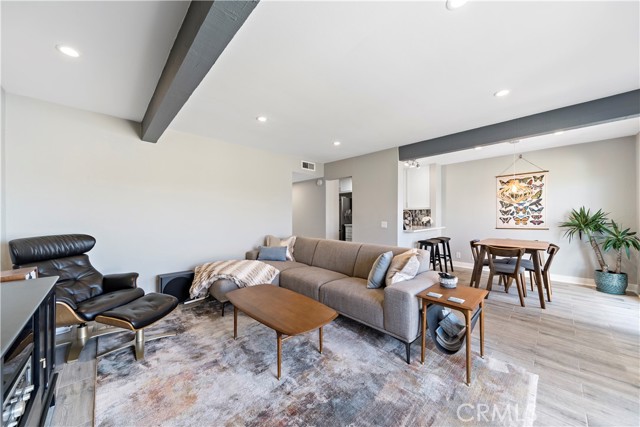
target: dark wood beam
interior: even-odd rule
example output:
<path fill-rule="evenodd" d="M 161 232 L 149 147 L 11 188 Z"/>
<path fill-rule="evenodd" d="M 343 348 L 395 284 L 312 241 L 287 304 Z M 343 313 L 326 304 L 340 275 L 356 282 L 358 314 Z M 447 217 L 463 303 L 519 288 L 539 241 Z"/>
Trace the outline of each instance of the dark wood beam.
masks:
<path fill-rule="evenodd" d="M 616 95 L 507 121 L 470 130 L 410 144 L 399 147 L 399 161 L 428 157 L 501 142 L 526 138 L 555 132 L 561 130 L 569 130 L 640 116 L 640 89 Z"/>
<path fill-rule="evenodd" d="M 258 4 L 258 0 L 243 1 L 235 0 L 233 1 L 192 1 L 186 14 L 142 122 L 141 139 L 148 142 L 157 142 L 166 129 L 203 79 L 247 18 Z"/>

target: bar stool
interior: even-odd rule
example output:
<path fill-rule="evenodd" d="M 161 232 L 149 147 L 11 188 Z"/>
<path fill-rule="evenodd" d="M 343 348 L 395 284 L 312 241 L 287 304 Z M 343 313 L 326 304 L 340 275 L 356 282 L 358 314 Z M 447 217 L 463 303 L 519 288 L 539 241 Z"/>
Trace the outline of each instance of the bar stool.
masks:
<path fill-rule="evenodd" d="M 435 272 L 437 263 L 441 272 L 443 271 L 442 267 L 441 256 L 439 249 L 440 240 L 436 239 L 427 239 L 425 240 L 419 240 L 418 243 L 420 249 L 425 249 L 430 251 L 430 263 L 431 267 Z"/>
<path fill-rule="evenodd" d="M 451 238 L 449 237 L 441 236 L 436 238 L 442 246 L 442 253 L 440 256 L 443 261 L 444 259 L 444 264 L 445 272 L 448 272 L 447 265 L 448 260 L 452 273 L 454 270 L 452 260 L 452 256 L 449 242 Z"/>

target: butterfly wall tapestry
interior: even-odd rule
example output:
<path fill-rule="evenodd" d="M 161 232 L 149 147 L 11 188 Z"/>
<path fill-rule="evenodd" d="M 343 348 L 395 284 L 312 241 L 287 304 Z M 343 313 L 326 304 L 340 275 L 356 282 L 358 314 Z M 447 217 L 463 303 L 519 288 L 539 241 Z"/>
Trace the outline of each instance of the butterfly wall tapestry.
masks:
<path fill-rule="evenodd" d="M 496 176 L 497 194 L 496 208 L 497 206 L 496 228 L 501 229 L 548 229 L 546 218 L 547 209 L 546 202 L 546 196 L 548 188 L 548 171 L 540 171 L 500 176 Z"/>

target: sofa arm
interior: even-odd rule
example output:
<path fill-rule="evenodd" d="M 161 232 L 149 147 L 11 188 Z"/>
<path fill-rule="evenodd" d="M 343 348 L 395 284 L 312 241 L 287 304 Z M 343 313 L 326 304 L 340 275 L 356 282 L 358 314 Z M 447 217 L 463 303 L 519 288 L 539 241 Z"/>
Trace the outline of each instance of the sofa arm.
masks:
<path fill-rule="evenodd" d="M 389 332 L 399 337 L 407 342 L 411 342 L 420 335 L 420 299 L 415 296 L 419 293 L 435 284 L 439 283 L 439 277 L 437 273 L 433 271 L 429 271 L 418 275 L 413 279 L 396 283 L 385 288 L 384 293 L 384 302 L 383 306 L 384 314 L 384 328 Z"/>
<path fill-rule="evenodd" d="M 248 260 L 258 260 L 259 250 L 250 250 L 252 251 L 247 251 L 245 254 L 245 259 Z"/>
<path fill-rule="evenodd" d="M 103 290 L 107 293 L 116 291 L 126 289 L 136 288 L 136 284 L 139 274 L 134 272 L 132 273 L 112 274 L 103 276 Z"/>

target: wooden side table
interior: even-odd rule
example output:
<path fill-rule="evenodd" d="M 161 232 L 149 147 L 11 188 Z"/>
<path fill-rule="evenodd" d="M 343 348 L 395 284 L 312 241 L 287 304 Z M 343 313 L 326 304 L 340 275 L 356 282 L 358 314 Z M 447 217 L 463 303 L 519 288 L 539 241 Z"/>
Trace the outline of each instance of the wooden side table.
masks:
<path fill-rule="evenodd" d="M 416 296 L 422 299 L 422 334 L 421 363 L 424 364 L 425 356 L 427 325 L 427 304 L 432 303 L 437 304 L 447 308 L 460 311 L 464 314 L 466 329 L 465 343 L 466 349 L 466 384 L 471 385 L 471 320 L 473 312 L 477 309 L 480 311 L 480 356 L 484 357 L 484 300 L 488 294 L 488 290 L 462 286 L 452 289 L 444 288 L 438 284 L 431 287 L 421 292 Z M 455 297 L 463 299 L 464 303 L 458 303 L 447 300 L 450 297 Z M 426 295 L 430 292 L 442 294 L 442 296 L 438 298 Z"/>
<path fill-rule="evenodd" d="M 37 267 L 27 267 L 23 268 L 3 271 L 0 272 L 0 282 L 6 282 L 22 280 L 34 279 L 38 277 Z"/>

